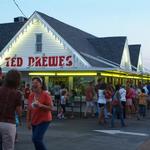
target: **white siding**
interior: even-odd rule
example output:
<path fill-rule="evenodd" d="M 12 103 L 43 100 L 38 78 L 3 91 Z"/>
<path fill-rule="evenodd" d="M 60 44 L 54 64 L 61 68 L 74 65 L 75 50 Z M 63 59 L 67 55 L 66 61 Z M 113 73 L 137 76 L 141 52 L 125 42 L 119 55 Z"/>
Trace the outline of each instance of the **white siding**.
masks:
<path fill-rule="evenodd" d="M 63 43 L 61 43 L 53 33 L 48 31 L 47 27 L 44 27 L 44 23 L 43 25 L 40 21 L 34 21 L 28 25 L 27 24 L 27 29 L 24 30 L 22 35 L 20 36 L 19 36 L 18 40 L 16 40 L 15 44 L 11 47 L 7 53 L 7 54 L 5 53 L 5 57 L 22 57 L 23 59 L 23 63 L 22 67 L 17 68 L 19 69 L 27 69 L 28 65 L 28 57 L 45 56 L 73 56 L 73 55 L 72 51 L 67 48 L 66 49 L 63 45 Z M 42 52 L 37 52 L 35 51 L 36 37 L 36 33 L 42 33 Z M 67 67 L 84 67 L 84 65 L 82 61 L 76 56 L 71 58 L 74 59 L 73 61 L 73 65 Z M 5 65 L 4 63 L 3 68 Z M 6 52 L 8 50 L 4 51 Z M 30 68 L 31 70 L 31 67 Z M 34 68 L 35 70 L 35 67 Z"/>
<path fill-rule="evenodd" d="M 138 72 L 143 72 L 144 70 L 142 58 L 142 54 L 140 49 L 140 51 L 138 60 L 137 71 Z"/>
<path fill-rule="evenodd" d="M 131 70 L 131 63 L 129 51 L 128 43 L 126 40 L 123 52 L 120 66 L 122 66 L 120 67 L 127 70 Z"/>
<path fill-rule="evenodd" d="M 48 32 L 39 22 L 35 22 L 37 23 L 34 23 L 24 36 L 23 35 L 22 39 L 19 44 L 16 48 L 14 46 L 14 53 L 18 53 L 16 54 L 23 57 L 30 56 L 37 56 L 42 54 L 45 53 L 45 55 L 49 56 L 64 55 L 71 55 L 71 52 L 63 48 L 63 45 L 60 44 L 59 41 L 56 41 L 54 36 L 53 36 L 49 33 Z M 42 33 L 43 38 L 42 49 L 43 49 L 41 53 L 37 53 L 35 50 L 35 34 L 38 33 Z"/>

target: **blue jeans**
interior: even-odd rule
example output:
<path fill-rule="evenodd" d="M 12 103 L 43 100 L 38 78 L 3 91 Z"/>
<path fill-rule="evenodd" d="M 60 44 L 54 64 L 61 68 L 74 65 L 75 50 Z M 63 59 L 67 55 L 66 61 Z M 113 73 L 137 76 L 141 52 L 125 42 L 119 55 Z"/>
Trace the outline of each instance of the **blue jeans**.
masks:
<path fill-rule="evenodd" d="M 112 127 L 114 127 L 114 121 L 116 116 L 119 115 L 119 116 L 121 123 L 122 126 L 126 126 L 125 125 L 123 117 L 123 112 L 122 108 L 118 106 L 119 107 L 113 107 L 112 112 L 111 126 Z"/>
<path fill-rule="evenodd" d="M 141 116 L 145 117 L 146 115 L 146 106 L 141 104 L 139 104 L 139 112 L 140 116 Z"/>
<path fill-rule="evenodd" d="M 34 144 L 36 150 L 47 150 L 43 142 L 43 138 L 46 131 L 47 130 L 50 123 L 51 122 L 44 122 L 42 123 L 38 124 L 40 125 L 32 125 L 32 140 Z"/>

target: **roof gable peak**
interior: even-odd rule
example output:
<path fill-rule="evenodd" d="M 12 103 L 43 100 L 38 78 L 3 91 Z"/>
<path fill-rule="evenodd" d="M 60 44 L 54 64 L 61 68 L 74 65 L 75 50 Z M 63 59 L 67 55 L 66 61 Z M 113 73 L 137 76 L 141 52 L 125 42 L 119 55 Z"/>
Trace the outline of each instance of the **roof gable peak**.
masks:
<path fill-rule="evenodd" d="M 96 37 L 95 38 L 97 37 L 93 35 L 82 30 L 78 28 L 63 22 L 64 21 L 61 21 L 48 15 L 38 11 L 36 11 L 32 14 L 38 14 L 39 15 L 49 24 L 53 22 L 57 23 L 58 25 L 58 23 L 64 25 L 62 26 L 67 26 L 69 28 L 73 28 L 71 29 L 76 30 L 83 34 L 86 34 L 87 36 L 87 34 L 92 37 Z"/>

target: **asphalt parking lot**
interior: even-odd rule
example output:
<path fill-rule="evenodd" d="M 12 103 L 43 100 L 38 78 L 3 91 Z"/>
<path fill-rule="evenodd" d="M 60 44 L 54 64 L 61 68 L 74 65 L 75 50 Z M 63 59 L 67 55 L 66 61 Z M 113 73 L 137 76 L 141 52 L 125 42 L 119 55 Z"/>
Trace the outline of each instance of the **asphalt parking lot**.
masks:
<path fill-rule="evenodd" d="M 150 135 L 150 117 L 148 114 L 147 117 L 144 119 L 137 121 L 136 117 L 126 120 L 127 127 L 121 128 L 119 120 L 116 120 L 116 127 L 112 129 L 111 127 L 110 129 L 110 122 L 109 118 L 106 126 L 99 125 L 97 122 L 97 118 L 87 118 L 87 119 L 76 117 L 78 118 L 72 119 L 68 119 L 62 120 L 54 119 L 51 124 L 45 136 L 44 140 L 47 146 L 48 150 L 54 149 L 52 150 L 64 150 L 68 149 L 75 150 L 79 150 L 83 149 L 88 150 L 96 150 L 100 149 L 107 150 L 141 150 L 145 150 L 149 149 L 150 143 L 149 145 Z M 31 139 L 31 131 L 29 131 L 26 127 L 25 121 L 24 120 L 23 126 L 18 128 L 19 140 L 16 144 L 15 149 L 16 150 L 34 150 L 34 148 Z"/>

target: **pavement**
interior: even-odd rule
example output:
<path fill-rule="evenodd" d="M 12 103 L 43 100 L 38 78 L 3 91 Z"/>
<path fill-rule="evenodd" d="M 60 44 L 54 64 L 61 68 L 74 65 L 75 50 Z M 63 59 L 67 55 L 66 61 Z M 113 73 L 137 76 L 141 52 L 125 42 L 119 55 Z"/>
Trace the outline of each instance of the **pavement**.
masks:
<path fill-rule="evenodd" d="M 97 118 L 83 118 L 77 117 L 73 119 L 68 119 L 62 120 L 54 119 L 51 124 L 45 136 L 44 140 L 48 150 L 67 150 L 65 149 L 72 150 L 96 150 L 100 149 L 107 150 L 146 150 L 150 149 L 150 113 L 148 113 L 145 119 L 137 120 L 135 116 L 131 119 L 127 119 L 126 121 L 127 127 L 120 127 L 120 121 L 116 119 L 116 124 L 115 128 L 110 128 L 110 119 L 107 120 L 107 124 L 105 126 L 103 125 L 99 125 L 97 122 Z M 15 146 L 15 150 L 34 150 L 34 147 L 31 140 L 31 131 L 29 131 L 26 127 L 25 121 L 24 120 L 22 127 L 18 128 L 19 141 L 17 142 Z"/>
<path fill-rule="evenodd" d="M 139 150 L 149 150 L 150 148 L 150 140 L 148 140 L 142 144 L 139 148 Z"/>

